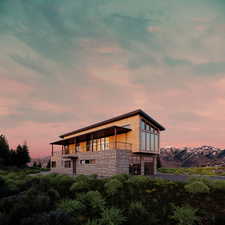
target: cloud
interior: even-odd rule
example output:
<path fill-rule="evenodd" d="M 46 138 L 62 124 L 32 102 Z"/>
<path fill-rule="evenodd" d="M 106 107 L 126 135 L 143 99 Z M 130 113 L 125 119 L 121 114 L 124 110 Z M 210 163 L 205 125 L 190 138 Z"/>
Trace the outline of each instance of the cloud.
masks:
<path fill-rule="evenodd" d="M 224 46 L 225 36 L 223 31 L 225 22 L 224 11 L 224 5 L 221 1 L 199 0 L 182 1 L 126 0 L 122 1 L 88 0 L 56 0 L 22 1 L 5 0 L 0 2 L 0 80 L 1 84 L 0 95 L 0 116 L 1 132 L 8 134 L 13 143 L 22 142 L 26 139 L 31 145 L 33 155 L 47 154 L 48 143 L 60 134 L 137 108 L 142 108 L 168 128 L 162 138 L 162 144 L 198 144 L 206 142 L 219 145 L 224 145 L 221 134 L 224 130 L 222 123 L 224 119 L 224 84 L 225 70 L 223 60 L 225 56 Z"/>

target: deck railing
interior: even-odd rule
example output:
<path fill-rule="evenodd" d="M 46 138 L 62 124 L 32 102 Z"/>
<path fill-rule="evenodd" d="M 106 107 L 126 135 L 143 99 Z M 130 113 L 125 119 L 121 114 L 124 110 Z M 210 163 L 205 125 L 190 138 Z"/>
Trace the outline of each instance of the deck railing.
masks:
<path fill-rule="evenodd" d="M 65 149 L 61 151 L 61 154 L 64 155 L 71 154 L 75 154 L 79 152 L 88 152 L 105 151 L 114 149 L 123 150 L 130 150 L 132 149 L 132 145 L 131 143 L 123 142 L 108 142 L 110 143 L 88 145 L 74 149 Z"/>

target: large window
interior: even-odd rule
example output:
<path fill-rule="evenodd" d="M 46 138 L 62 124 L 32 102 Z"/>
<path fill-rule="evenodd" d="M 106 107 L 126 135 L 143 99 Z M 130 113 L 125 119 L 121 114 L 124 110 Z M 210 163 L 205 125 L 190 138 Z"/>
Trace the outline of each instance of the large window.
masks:
<path fill-rule="evenodd" d="M 100 138 L 87 141 L 87 143 L 86 147 L 87 151 L 103 151 L 109 149 L 109 137 L 104 137 L 106 138 Z"/>
<path fill-rule="evenodd" d="M 64 167 L 67 168 L 71 168 L 71 161 L 69 160 L 65 161 L 64 162 Z"/>
<path fill-rule="evenodd" d="M 141 122 L 141 150 L 144 151 L 158 152 L 159 150 L 159 131 L 155 128 L 143 120 Z"/>

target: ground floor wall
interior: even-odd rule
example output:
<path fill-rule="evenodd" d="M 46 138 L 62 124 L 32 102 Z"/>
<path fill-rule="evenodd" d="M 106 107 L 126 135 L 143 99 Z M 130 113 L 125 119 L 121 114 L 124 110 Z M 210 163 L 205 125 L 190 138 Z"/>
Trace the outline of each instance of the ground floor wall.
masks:
<path fill-rule="evenodd" d="M 135 154 L 130 151 L 126 150 L 120 150 L 116 149 L 114 150 L 110 150 L 95 152 L 80 152 L 75 155 L 77 156 L 65 156 L 68 158 L 63 157 L 59 155 L 58 157 L 54 156 L 52 158 L 52 162 L 55 162 L 54 168 L 50 168 L 52 172 L 73 175 L 82 175 L 80 174 L 88 175 L 95 174 L 101 177 L 106 177 L 118 174 L 148 175 L 156 173 L 156 157 L 151 155 L 145 154 Z M 65 168 L 65 165 L 69 166 L 69 168 Z M 67 162 L 70 161 L 70 163 Z"/>

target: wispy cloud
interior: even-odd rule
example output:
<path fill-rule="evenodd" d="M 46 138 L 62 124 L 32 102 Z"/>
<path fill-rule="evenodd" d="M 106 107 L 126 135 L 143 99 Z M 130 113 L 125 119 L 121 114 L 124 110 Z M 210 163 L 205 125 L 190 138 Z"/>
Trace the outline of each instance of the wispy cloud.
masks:
<path fill-rule="evenodd" d="M 208 144 L 224 146 L 223 137 L 219 133 L 225 132 L 223 127 L 225 106 L 224 100 L 225 72 L 224 62 L 225 56 L 225 27 L 224 4 L 222 0 L 192 0 L 188 1 L 182 0 L 163 1 L 147 0 L 117 0 L 113 1 L 97 0 L 55 0 L 23 1 L 5 0 L 0 2 L 0 80 L 1 84 L 0 95 L 0 116 L 1 132 L 8 134 L 10 141 L 16 143 L 21 142 L 27 139 L 31 146 L 33 155 L 48 154 L 48 143 L 60 133 L 137 108 L 143 108 L 168 128 L 162 138 L 162 144 L 186 145 L 191 144 Z"/>

